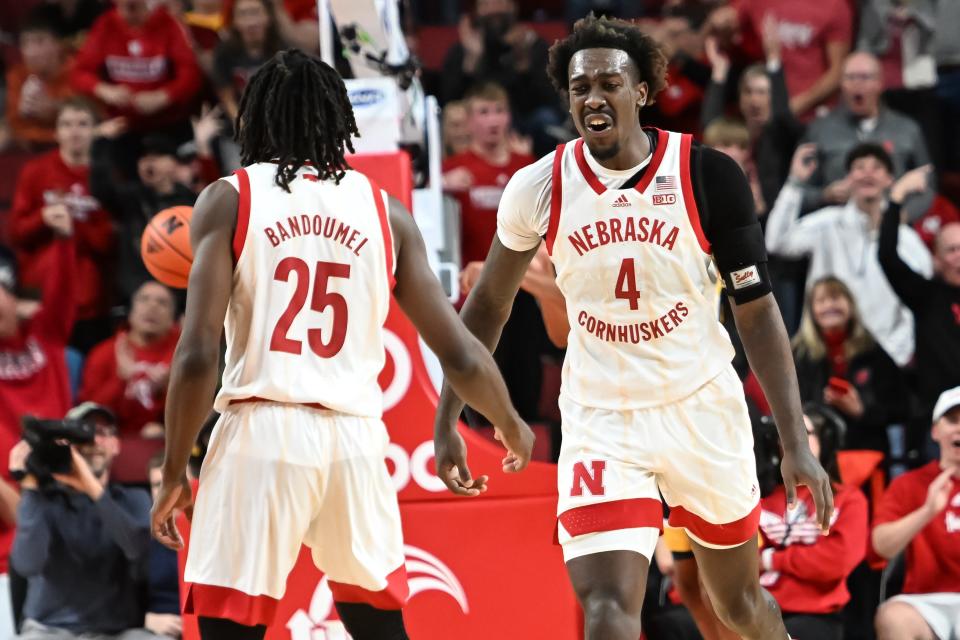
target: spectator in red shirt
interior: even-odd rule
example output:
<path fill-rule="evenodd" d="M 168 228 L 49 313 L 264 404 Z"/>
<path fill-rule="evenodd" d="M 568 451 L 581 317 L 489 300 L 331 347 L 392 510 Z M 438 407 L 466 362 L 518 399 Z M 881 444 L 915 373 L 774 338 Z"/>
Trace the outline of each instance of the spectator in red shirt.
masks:
<path fill-rule="evenodd" d="M 19 42 L 22 62 L 10 68 L 7 74 L 6 114 L 12 138 L 24 148 L 47 147 L 56 141 L 56 121 L 58 109 L 62 101 L 73 93 L 69 83 L 69 72 L 70 62 L 64 51 L 54 25 L 40 14 L 35 12 L 30 14 L 20 30 Z"/>
<path fill-rule="evenodd" d="M 16 268 L 12 253 L 0 246 L 0 459 L 6 459 L 12 448 L 21 438 L 21 417 L 29 413 L 39 418 L 60 419 L 70 409 L 71 401 L 65 355 L 65 348 L 73 326 L 77 279 L 63 276 L 74 271 L 75 259 L 72 218 L 67 217 L 56 227 L 50 266 L 45 275 L 41 308 L 29 318 L 23 318 L 15 292 L 17 287 Z M 0 467 L 0 476 L 9 478 L 9 469 Z"/>
<path fill-rule="evenodd" d="M 444 160 L 443 187 L 459 201 L 461 209 L 461 260 L 464 268 L 461 274 L 461 301 L 477 278 L 497 230 L 497 211 L 504 188 L 514 172 L 534 161 L 528 150 L 514 150 L 516 139 L 512 139 L 510 109 L 507 94 L 501 86 L 494 83 L 484 83 L 469 91 L 466 100 L 471 141 L 469 149 Z M 511 394 L 511 398 L 521 415 L 528 419 L 537 419 L 542 373 L 540 354 L 548 339 L 537 303 L 531 294 L 521 291 L 517 296 L 510 319 L 504 328 L 495 356 Z"/>
<path fill-rule="evenodd" d="M 785 624 L 792 637 L 843 640 L 843 622 L 838 614 L 851 598 L 846 583 L 849 576 L 866 555 L 868 522 L 866 497 L 857 488 L 841 484 L 837 459 L 842 424 L 839 419 L 815 405 L 806 405 L 804 418 L 810 447 L 830 476 L 833 484 L 835 508 L 829 531 L 821 531 L 817 522 L 815 506 L 807 487 L 798 487 L 796 507 L 788 511 L 786 493 L 782 484 L 761 501 L 760 527 L 764 544 L 761 559 L 762 570 L 761 583 L 777 601 L 783 611 Z"/>
<path fill-rule="evenodd" d="M 79 396 L 81 401 L 92 401 L 110 408 L 117 415 L 120 436 L 163 437 L 162 421 L 170 364 L 179 335 L 179 329 L 176 325 L 176 301 L 170 290 L 157 282 L 151 281 L 141 285 L 133 297 L 127 327 L 93 349 L 87 360 Z"/>
<path fill-rule="evenodd" d="M 469 270 L 471 263 L 484 261 L 497 229 L 497 210 L 504 187 L 515 172 L 535 160 L 528 152 L 516 152 L 511 147 L 511 121 L 508 97 L 503 88 L 493 83 L 486 83 L 471 91 L 467 99 L 468 123 L 471 136 L 471 144 L 468 150 L 447 159 L 443 165 L 443 177 L 444 189 L 456 197 L 461 206 L 461 240 L 462 264 Z"/>
<path fill-rule="evenodd" d="M 737 0 L 729 6 L 717 10 L 709 19 L 710 29 L 716 31 L 739 30 L 740 51 L 749 59 L 758 60 L 763 58 L 761 39 L 764 18 L 770 14 L 776 20 L 782 49 L 782 61 L 790 97 L 790 105 L 793 113 L 807 122 L 815 116 L 815 108 L 830 99 L 839 87 L 843 61 L 852 45 L 852 14 L 847 0 L 820 0 L 816 2 L 799 2 L 795 0 Z"/>
<path fill-rule="evenodd" d="M 940 459 L 900 476 L 891 483 L 876 510 L 872 539 L 873 547 L 881 557 L 891 559 L 906 549 L 906 576 L 901 594 L 885 602 L 876 613 L 877 640 L 953 640 L 960 632 L 960 504 L 960 386 L 941 393 L 933 411 L 932 438 L 940 445 Z"/>
<path fill-rule="evenodd" d="M 108 213 L 102 209 L 100 202 L 90 194 L 89 177 L 90 150 L 96 127 L 94 106 L 84 99 L 74 98 L 63 103 L 59 109 L 56 134 L 59 147 L 29 162 L 24 168 L 18 180 L 8 224 L 9 238 L 17 253 L 23 287 L 40 289 L 51 271 L 61 277 L 70 274 L 77 282 L 77 324 L 71 344 L 83 352 L 110 334 L 109 322 L 106 318 L 109 307 L 109 292 L 103 284 L 110 270 L 114 241 L 113 227 Z M 76 264 L 63 271 L 55 270 L 57 237 L 69 231 L 76 237 Z"/>
<path fill-rule="evenodd" d="M 182 27 L 163 5 L 151 9 L 147 0 L 116 0 L 116 8 L 98 18 L 78 55 L 72 77 L 72 85 L 78 92 L 95 97 L 107 107 L 111 116 L 127 116 L 134 130 L 151 129 L 186 121 L 186 117 L 201 87 L 202 75 L 194 54 Z"/>
<path fill-rule="evenodd" d="M 704 91 L 710 81 L 711 69 L 703 60 L 703 42 L 699 32 L 703 17 L 697 7 L 682 4 L 665 7 L 660 21 L 652 33 L 662 45 L 669 62 L 668 71 L 670 82 L 663 92 L 658 94 L 649 114 L 645 114 L 645 126 L 655 126 L 671 130 L 695 132 L 699 129 L 701 107 L 704 97 Z"/>

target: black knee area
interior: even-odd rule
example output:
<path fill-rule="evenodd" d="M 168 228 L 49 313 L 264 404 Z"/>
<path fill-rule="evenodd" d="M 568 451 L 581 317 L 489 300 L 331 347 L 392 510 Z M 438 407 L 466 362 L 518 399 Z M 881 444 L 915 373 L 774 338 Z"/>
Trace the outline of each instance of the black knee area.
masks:
<path fill-rule="evenodd" d="M 379 609 L 367 604 L 335 602 L 335 606 L 341 621 L 354 640 L 409 640 L 404 625 L 401 610 L 389 610 Z"/>
<path fill-rule="evenodd" d="M 227 619 L 204 617 L 198 617 L 198 623 L 200 634 L 202 640 L 263 640 L 267 629 L 266 625 L 249 626 L 243 625 Z"/>

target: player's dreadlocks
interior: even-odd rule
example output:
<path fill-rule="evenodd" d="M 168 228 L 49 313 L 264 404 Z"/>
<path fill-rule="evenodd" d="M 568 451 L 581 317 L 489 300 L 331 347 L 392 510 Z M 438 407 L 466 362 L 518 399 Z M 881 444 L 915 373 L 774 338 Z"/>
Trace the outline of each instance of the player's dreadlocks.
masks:
<path fill-rule="evenodd" d="M 278 166 L 275 182 L 289 192 L 289 184 L 302 166 L 309 164 L 316 168 L 320 178 L 340 180 L 349 166 L 345 159 L 345 150 L 353 151 L 351 136 L 359 134 L 344 83 L 335 70 L 320 60 L 293 48 L 277 53 L 254 74 L 247 85 L 240 102 L 235 125 L 243 165 L 261 162 L 276 162 Z"/>
<path fill-rule="evenodd" d="M 667 59 L 658 43 L 649 35 L 640 30 L 636 25 L 622 20 L 595 16 L 591 14 L 575 23 L 571 34 L 562 40 L 555 42 L 549 51 L 548 74 L 553 84 L 558 91 L 565 95 L 569 88 L 569 63 L 574 54 L 582 49 L 607 48 L 620 50 L 626 52 L 639 70 L 640 80 L 648 83 L 648 93 L 647 104 L 652 104 L 656 95 L 666 86 Z"/>

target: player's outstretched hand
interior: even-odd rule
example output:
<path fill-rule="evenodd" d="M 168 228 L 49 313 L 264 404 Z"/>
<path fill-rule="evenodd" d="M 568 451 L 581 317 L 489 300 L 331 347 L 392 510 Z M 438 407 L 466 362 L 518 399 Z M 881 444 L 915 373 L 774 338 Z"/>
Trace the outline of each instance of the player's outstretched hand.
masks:
<path fill-rule="evenodd" d="M 474 479 L 471 474 L 466 462 L 467 449 L 465 442 L 455 426 L 449 429 L 438 430 L 434 435 L 435 455 L 435 463 L 437 474 L 453 494 L 470 497 L 476 497 L 487 490 L 488 476 L 484 475 Z"/>
<path fill-rule="evenodd" d="M 817 510 L 817 521 L 821 529 L 825 534 L 829 533 L 829 529 L 834 509 L 834 499 L 832 485 L 829 477 L 817 459 L 808 448 L 800 451 L 784 453 L 781 469 L 785 487 L 788 508 L 792 508 L 796 503 L 796 486 L 801 485 L 807 486 L 812 495 Z"/>
<path fill-rule="evenodd" d="M 192 507 L 192 492 L 189 482 L 185 476 L 177 480 L 164 479 L 151 512 L 151 530 L 154 537 L 165 546 L 176 551 L 183 548 L 183 540 L 175 524 L 175 519 L 179 510 L 189 513 Z"/>
<path fill-rule="evenodd" d="M 495 428 L 495 438 L 506 447 L 508 454 L 502 461 L 504 473 L 516 473 L 521 471 L 528 465 L 531 458 L 534 444 L 536 438 L 534 433 L 524 421 L 520 420 L 509 429 Z"/>

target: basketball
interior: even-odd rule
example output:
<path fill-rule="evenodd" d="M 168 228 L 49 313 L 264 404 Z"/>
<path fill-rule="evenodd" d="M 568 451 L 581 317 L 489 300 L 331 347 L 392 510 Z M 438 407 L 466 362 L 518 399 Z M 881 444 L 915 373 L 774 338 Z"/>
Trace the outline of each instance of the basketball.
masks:
<path fill-rule="evenodd" d="M 190 221 L 193 207 L 185 206 L 176 206 L 159 211 L 150 221 L 141 238 L 141 255 L 146 268 L 155 279 L 167 286 L 182 289 L 187 287 L 189 273 L 193 258 L 190 242 Z"/>

